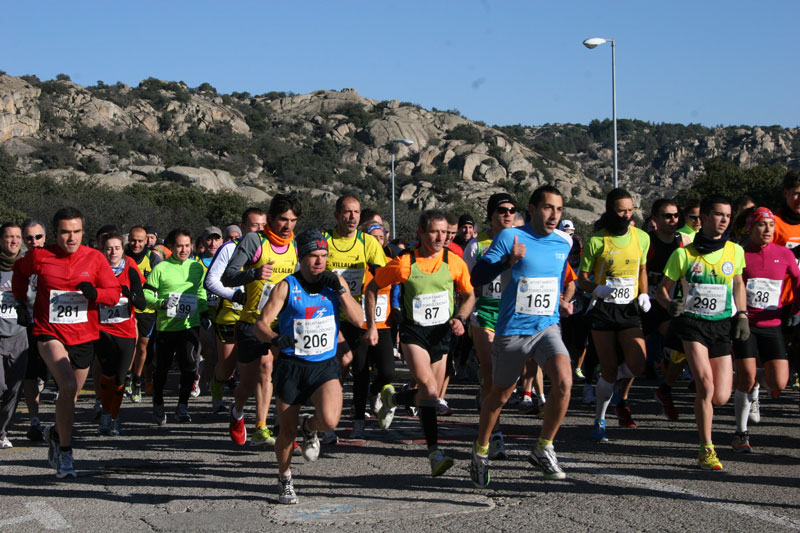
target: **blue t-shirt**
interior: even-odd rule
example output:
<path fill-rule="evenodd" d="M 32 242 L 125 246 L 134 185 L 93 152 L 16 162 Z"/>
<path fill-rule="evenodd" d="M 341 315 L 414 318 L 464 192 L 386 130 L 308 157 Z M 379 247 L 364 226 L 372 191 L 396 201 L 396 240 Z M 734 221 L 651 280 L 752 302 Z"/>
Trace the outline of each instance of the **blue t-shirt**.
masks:
<path fill-rule="evenodd" d="M 339 321 L 339 296 L 328 287 L 324 287 L 319 294 L 309 294 L 296 279 L 300 273 L 287 276 L 284 280 L 290 285 L 286 303 L 278 316 L 280 333 L 294 337 L 296 346 L 282 349 L 282 354 L 313 362 L 324 361 L 336 356 L 338 343 Z"/>
<path fill-rule="evenodd" d="M 547 236 L 538 235 L 528 225 L 515 228 L 504 229 L 496 236 L 481 260 L 490 263 L 498 263 L 512 251 L 515 236 L 526 248 L 526 256 L 512 266 L 510 283 L 503 288 L 495 331 L 497 335 L 532 335 L 559 321 L 559 300 L 566 271 L 566 261 L 572 245 L 572 238 L 567 234 L 558 230 Z"/>

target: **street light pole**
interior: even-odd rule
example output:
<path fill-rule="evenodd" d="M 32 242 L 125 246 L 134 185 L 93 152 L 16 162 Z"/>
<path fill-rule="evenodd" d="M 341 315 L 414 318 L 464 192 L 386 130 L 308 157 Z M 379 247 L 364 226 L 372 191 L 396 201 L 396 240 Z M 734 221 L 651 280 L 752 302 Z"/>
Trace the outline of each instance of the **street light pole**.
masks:
<path fill-rule="evenodd" d="M 602 38 L 590 38 L 583 41 L 584 46 L 590 49 L 594 49 L 598 46 L 607 42 L 611 42 L 612 54 L 612 104 L 613 126 L 613 174 L 614 188 L 618 188 L 618 164 L 617 141 L 617 126 L 616 103 L 615 61 L 615 40 Z"/>
<path fill-rule="evenodd" d="M 396 220 L 395 197 L 395 152 L 397 143 L 407 146 L 413 145 L 413 141 L 409 139 L 396 139 L 391 141 L 392 150 L 391 159 L 391 198 L 392 202 L 391 206 L 392 212 L 392 226 L 391 233 L 393 238 L 397 238 L 396 229 Z"/>

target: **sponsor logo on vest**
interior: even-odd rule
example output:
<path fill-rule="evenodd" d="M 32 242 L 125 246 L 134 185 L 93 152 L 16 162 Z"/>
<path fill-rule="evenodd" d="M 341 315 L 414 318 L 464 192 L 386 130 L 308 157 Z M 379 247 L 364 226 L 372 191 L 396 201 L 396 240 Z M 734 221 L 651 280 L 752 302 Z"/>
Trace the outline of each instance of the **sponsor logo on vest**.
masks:
<path fill-rule="evenodd" d="M 722 266 L 722 271 L 724 274 L 729 276 L 733 273 L 734 269 L 733 263 L 729 261 L 726 261 Z"/>

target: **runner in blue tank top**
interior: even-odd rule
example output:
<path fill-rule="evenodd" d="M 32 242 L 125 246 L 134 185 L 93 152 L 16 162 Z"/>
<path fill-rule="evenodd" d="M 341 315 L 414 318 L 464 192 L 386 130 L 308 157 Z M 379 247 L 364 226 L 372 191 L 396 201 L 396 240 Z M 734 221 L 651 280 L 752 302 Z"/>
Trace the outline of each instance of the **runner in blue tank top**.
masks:
<path fill-rule="evenodd" d="M 271 349 L 276 356 L 273 372 L 277 415 L 280 428 L 275 447 L 279 471 L 279 504 L 297 504 L 297 497 L 293 487 L 290 466 L 300 409 L 310 398 L 315 408 L 315 415 L 304 415 L 300 424 L 303 436 L 302 455 L 308 461 L 316 461 L 319 455 L 320 446 L 317 434 L 335 428 L 340 419 L 342 407 L 342 390 L 340 382 L 340 369 L 336 356 L 339 331 L 339 309 L 341 304 L 347 318 L 355 324 L 363 319 L 363 312 L 359 303 L 350 295 L 345 279 L 327 269 L 328 244 L 323 234 L 317 230 L 307 230 L 295 238 L 300 270 L 285 278 L 273 288 L 268 301 L 255 325 L 255 335 L 263 342 L 271 343 Z M 278 317 L 280 335 L 269 325 Z"/>
<path fill-rule="evenodd" d="M 572 244 L 571 236 L 556 229 L 563 209 L 563 197 L 556 187 L 545 185 L 533 192 L 528 205 L 530 225 L 502 230 L 472 272 L 472 282 L 477 285 L 486 284 L 511 267 L 511 282 L 502 290 L 496 333 L 492 347 L 492 386 L 481 407 L 478 437 L 473 445 L 470 477 L 478 488 L 486 487 L 490 481 L 488 455 L 490 434 L 527 361 L 531 358 L 547 373 L 552 385 L 538 442 L 529 455 L 529 462 L 540 469 L 549 479 L 564 479 L 565 475 L 559 466 L 553 445 L 553 441 L 567 410 L 572 382 L 572 371 L 569 353 L 562 340 L 559 322 L 561 313 L 569 316 L 572 306 L 561 295 L 567 260 Z"/>

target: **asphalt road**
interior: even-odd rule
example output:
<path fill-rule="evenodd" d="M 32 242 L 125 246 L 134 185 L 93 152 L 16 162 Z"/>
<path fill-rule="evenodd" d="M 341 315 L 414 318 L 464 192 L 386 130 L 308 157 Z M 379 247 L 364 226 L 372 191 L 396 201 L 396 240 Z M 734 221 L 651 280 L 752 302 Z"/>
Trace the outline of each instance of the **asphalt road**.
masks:
<path fill-rule="evenodd" d="M 752 455 L 736 454 L 729 449 L 733 430 L 733 400 L 716 412 L 714 438 L 725 471 L 707 473 L 696 468 L 697 438 L 691 407 L 693 396 L 681 384 L 674 393 L 681 417 L 677 422 L 666 422 L 652 396 L 655 382 L 643 380 L 635 383 L 630 402 L 638 429 L 619 429 L 612 408 L 609 412 L 609 444 L 593 444 L 589 438 L 594 407 L 581 404 L 581 386 L 575 386 L 569 411 L 555 444 L 567 480 L 548 481 L 525 460 L 541 421 L 509 407 L 503 417 L 509 460 L 492 462 L 492 480 L 488 489 L 474 489 L 468 477 L 469 451 L 477 420 L 474 404 L 475 385 L 452 384 L 449 399 L 455 415 L 440 419 L 440 446 L 456 459 L 456 464 L 443 478 L 431 479 L 418 420 L 400 414 L 389 431 L 379 430 L 374 420 L 367 422 L 367 440 L 349 441 L 348 393 L 337 445 L 324 446 L 319 462 L 308 464 L 295 457 L 293 472 L 300 503 L 295 506 L 278 506 L 275 457 L 271 451 L 233 445 L 227 434 L 227 415 L 210 413 L 210 398 L 204 395 L 190 403 L 191 424 L 176 424 L 169 410 L 168 424 L 160 428 L 151 423 L 149 403 L 123 403 L 123 436 L 100 437 L 91 419 L 93 398 L 82 394 L 78 408 L 74 455 L 79 478 L 67 481 L 57 480 L 46 460 L 46 445 L 26 441 L 27 415 L 18 413 L 9 433 L 15 448 L 0 451 L 0 530 L 18 532 L 68 529 L 85 532 L 164 531 L 216 532 L 338 530 L 357 531 L 419 531 L 425 529 L 459 532 L 470 531 L 800 531 L 800 392 L 789 390 L 778 400 L 761 399 L 762 424 L 751 427 Z M 52 421 L 52 391 L 44 392 L 43 418 Z M 254 424 L 252 406 L 246 413 L 249 430 Z"/>

